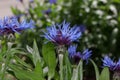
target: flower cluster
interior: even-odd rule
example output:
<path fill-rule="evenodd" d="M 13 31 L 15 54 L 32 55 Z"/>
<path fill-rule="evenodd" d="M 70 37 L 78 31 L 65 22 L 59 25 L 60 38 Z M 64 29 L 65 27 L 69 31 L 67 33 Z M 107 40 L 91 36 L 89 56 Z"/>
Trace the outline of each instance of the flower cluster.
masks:
<path fill-rule="evenodd" d="M 0 35 L 6 35 L 10 34 L 19 33 L 24 30 L 31 28 L 35 27 L 34 26 L 34 24 L 32 20 L 28 23 L 27 24 L 26 20 L 21 22 L 22 23 L 19 23 L 16 17 L 4 17 L 3 21 L 1 18 L 0 21 Z"/>
<path fill-rule="evenodd" d="M 105 56 L 103 60 L 103 66 L 105 66 L 109 67 L 109 68 L 111 71 L 120 72 L 120 60 L 119 58 L 118 62 L 113 62 L 113 60 L 110 60 L 112 59 L 107 56 Z"/>
<path fill-rule="evenodd" d="M 73 26 L 71 29 L 70 24 L 71 23 L 66 23 L 65 20 L 63 23 L 59 25 L 57 24 L 58 25 L 54 25 L 51 27 L 47 27 L 47 32 L 43 32 L 45 33 L 44 37 L 50 41 L 58 45 L 69 45 L 74 41 L 78 40 L 81 36 L 81 32 L 79 27 L 77 26 Z"/>
<path fill-rule="evenodd" d="M 84 52 L 83 50 L 83 53 L 79 52 L 76 52 L 77 46 L 78 45 L 71 45 L 68 49 L 69 56 L 73 63 L 78 64 L 80 60 L 80 59 L 88 61 L 88 60 L 92 54 L 91 55 L 92 51 L 89 51 L 87 48 Z"/>

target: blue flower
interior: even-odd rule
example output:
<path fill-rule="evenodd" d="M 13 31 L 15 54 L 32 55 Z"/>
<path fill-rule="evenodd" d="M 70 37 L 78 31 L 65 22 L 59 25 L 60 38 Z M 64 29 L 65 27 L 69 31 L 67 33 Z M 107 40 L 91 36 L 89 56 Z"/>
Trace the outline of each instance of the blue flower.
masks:
<path fill-rule="evenodd" d="M 47 27 L 47 32 L 43 32 L 45 33 L 44 37 L 50 41 L 58 45 L 69 45 L 74 41 L 78 40 L 81 36 L 81 32 L 79 27 L 77 26 L 73 26 L 71 29 L 70 24 L 71 23 L 66 23 L 65 20 L 63 23 L 59 25 L 57 24 L 58 25 L 54 25 L 51 27 Z"/>
<path fill-rule="evenodd" d="M 112 59 L 107 56 L 106 55 L 102 61 L 103 61 L 103 66 L 109 67 L 109 68 L 111 71 L 120 72 L 120 60 L 119 58 L 118 62 L 113 62 L 113 60 L 110 60 Z"/>
<path fill-rule="evenodd" d="M 51 9 L 50 8 L 44 11 L 43 12 L 44 14 L 49 15 L 51 13 Z"/>
<path fill-rule="evenodd" d="M 91 55 L 92 51 L 90 51 L 87 49 L 85 50 L 84 50 L 82 54 L 80 52 L 80 56 L 82 60 L 88 60 L 92 54 Z"/>
<path fill-rule="evenodd" d="M 50 4 L 55 4 L 57 1 L 58 0 L 49 0 Z"/>
<path fill-rule="evenodd" d="M 77 46 L 78 45 L 71 45 L 68 49 L 69 57 L 73 63 L 78 64 L 80 60 L 80 59 L 88 61 L 88 60 L 92 54 L 91 55 L 92 51 L 89 51 L 87 48 L 84 52 L 83 50 L 83 53 L 79 52 L 76 52 Z"/>
<path fill-rule="evenodd" d="M 34 26 L 34 24 L 32 20 L 28 23 L 25 21 L 27 20 L 25 20 L 20 23 L 18 21 L 16 17 L 4 17 L 3 21 L 1 18 L 0 21 L 0 33 L 1 35 L 5 35 L 10 34 L 19 33 L 24 30 L 31 28 L 35 27 Z"/>

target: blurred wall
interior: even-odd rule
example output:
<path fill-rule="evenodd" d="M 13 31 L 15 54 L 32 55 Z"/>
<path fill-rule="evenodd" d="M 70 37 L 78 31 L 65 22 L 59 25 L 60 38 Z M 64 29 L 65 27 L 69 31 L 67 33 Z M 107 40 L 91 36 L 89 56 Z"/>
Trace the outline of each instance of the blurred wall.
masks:
<path fill-rule="evenodd" d="M 13 6 L 18 8 L 23 9 L 23 7 L 21 3 L 17 0 L 0 0 L 0 18 L 3 18 L 5 16 L 12 16 L 12 13 L 10 7 Z"/>

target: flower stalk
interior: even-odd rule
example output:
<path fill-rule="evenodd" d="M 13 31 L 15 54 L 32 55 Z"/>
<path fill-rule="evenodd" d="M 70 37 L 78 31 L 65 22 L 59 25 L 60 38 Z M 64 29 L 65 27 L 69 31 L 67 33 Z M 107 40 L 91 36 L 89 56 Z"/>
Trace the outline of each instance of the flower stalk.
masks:
<path fill-rule="evenodd" d="M 77 65 L 73 65 L 73 74 L 71 80 L 83 80 L 83 60 L 80 60 L 79 64 Z"/>
<path fill-rule="evenodd" d="M 77 67 L 73 67 L 73 74 L 71 80 L 78 80 L 78 68 Z"/>
<path fill-rule="evenodd" d="M 10 48 L 8 48 L 8 49 L 5 56 L 6 58 L 5 59 L 5 63 L 2 64 L 4 64 L 2 70 L 1 69 L 2 73 L 1 76 L 1 80 L 4 80 L 5 76 L 5 74 L 7 67 L 9 63 L 10 57 L 10 53 L 9 55 Z"/>
<path fill-rule="evenodd" d="M 2 72 L 1 80 L 4 80 L 5 73 L 7 68 L 7 66 L 9 62 L 9 56 L 10 55 L 6 56 L 5 64 L 4 64 Z"/>
<path fill-rule="evenodd" d="M 59 64 L 60 72 L 59 71 L 60 74 L 60 80 L 63 80 L 63 54 L 59 54 L 58 57 L 59 55 L 59 62 L 60 66 Z"/>
<path fill-rule="evenodd" d="M 59 67 L 60 71 L 59 72 L 60 76 L 60 80 L 64 80 L 63 77 L 63 73 L 64 75 L 63 71 L 63 67 L 64 57 L 64 53 L 66 52 L 66 48 L 65 45 L 59 45 L 58 47 L 57 45 L 57 50 L 59 62 Z"/>

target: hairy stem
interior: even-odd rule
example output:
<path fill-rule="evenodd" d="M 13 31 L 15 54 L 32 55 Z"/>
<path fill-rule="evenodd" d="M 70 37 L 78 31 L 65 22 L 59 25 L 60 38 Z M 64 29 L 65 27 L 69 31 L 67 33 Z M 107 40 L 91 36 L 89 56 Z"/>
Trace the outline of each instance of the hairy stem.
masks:
<path fill-rule="evenodd" d="M 60 66 L 59 64 L 60 68 L 60 73 L 59 71 L 60 75 L 60 80 L 63 80 L 63 54 L 59 54 L 59 62 Z"/>
<path fill-rule="evenodd" d="M 78 69 L 79 68 L 75 67 L 73 69 L 73 74 L 71 80 L 78 80 Z"/>

